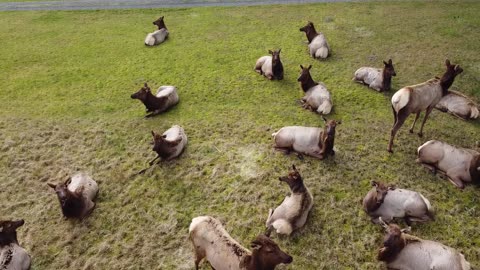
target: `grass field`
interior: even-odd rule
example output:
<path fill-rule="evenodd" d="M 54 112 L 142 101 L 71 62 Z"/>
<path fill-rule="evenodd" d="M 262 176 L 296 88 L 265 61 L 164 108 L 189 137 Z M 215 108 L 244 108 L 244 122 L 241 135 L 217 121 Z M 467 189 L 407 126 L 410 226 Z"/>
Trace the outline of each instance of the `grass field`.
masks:
<path fill-rule="evenodd" d="M 430 199 L 438 215 L 434 223 L 413 226 L 412 234 L 460 249 L 474 266 L 480 267 L 479 208 L 480 188 L 470 185 L 462 193 L 449 182 L 429 173 L 414 162 L 416 148 L 427 140 L 436 138 L 459 146 L 479 149 L 480 121 L 466 122 L 435 110 L 426 125 L 424 139 L 408 133 L 413 115 L 399 132 L 393 154 L 385 151 L 393 119 L 389 101 L 394 90 L 443 74 L 445 57 L 465 69 L 454 84 L 454 88 L 480 102 L 480 16 L 480 2 L 435 2 L 348 3 L 253 7 L 51 12 L 2 12 L 0 18 L 0 92 L 0 190 L 1 218 L 24 218 L 26 223 L 19 231 L 19 240 L 32 256 L 34 269 L 193 269 L 193 255 L 188 238 L 188 227 L 192 217 L 208 214 L 219 218 L 233 237 L 246 246 L 264 227 L 269 208 L 274 207 L 288 194 L 288 188 L 277 180 L 293 163 L 298 167 L 314 196 L 314 208 L 305 227 L 290 237 L 274 237 L 281 247 L 294 257 L 294 262 L 284 269 L 384 269 L 375 256 L 383 238 L 383 229 L 370 223 L 359 202 L 370 188 L 370 180 L 380 180 L 420 192 Z M 334 112 L 330 117 L 344 121 L 337 129 L 336 156 L 323 161 L 306 157 L 304 161 L 273 151 L 270 133 L 286 125 L 323 126 L 321 117 L 302 109 L 296 101 L 303 95 L 297 80 L 301 65 L 313 64 L 312 77 L 326 84 L 333 96 Z M 97 207 L 90 217 L 82 221 L 69 221 L 62 218 L 57 198 L 46 182 L 57 182 L 78 171 L 87 171 L 100 185 Z M 190 139 L 186 151 L 179 159 L 152 168 L 143 175 L 134 176 L 152 158 L 150 130 L 163 131 L 175 124 L 181 124 Z M 180 103 L 170 111 L 151 119 L 144 119 L 144 106 L 128 97 L 146 81 L 155 89 L 161 85 L 178 86 Z M 397 72 L 391 93 L 382 94 L 352 82 L 353 73 L 359 66 L 377 66 L 392 57 Z M 334 53 L 327 61 L 315 61 L 308 56 L 304 34 L 297 29 L 312 20 L 329 41 Z M 282 60 L 286 71 L 284 81 L 267 81 L 252 70 L 256 59 L 274 48 L 282 48 Z M 171 34 L 166 43 L 154 48 L 144 47 L 145 34 L 154 29 L 151 22 L 162 14 Z"/>

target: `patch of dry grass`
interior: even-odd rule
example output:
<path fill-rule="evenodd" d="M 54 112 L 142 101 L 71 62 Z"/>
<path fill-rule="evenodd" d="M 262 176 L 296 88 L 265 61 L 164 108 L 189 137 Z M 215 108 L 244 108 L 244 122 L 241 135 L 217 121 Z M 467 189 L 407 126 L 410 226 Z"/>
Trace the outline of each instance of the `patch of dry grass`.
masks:
<path fill-rule="evenodd" d="M 426 140 L 434 138 L 472 149 L 479 138 L 480 122 L 466 122 L 436 111 L 429 118 L 423 139 L 408 133 L 409 120 L 399 133 L 393 155 L 385 152 L 392 120 L 389 102 L 392 93 L 381 94 L 349 81 L 359 66 L 380 66 L 382 60 L 392 57 L 398 75 L 394 78 L 393 89 L 420 82 L 442 73 L 444 59 L 448 57 L 465 69 L 453 86 L 479 101 L 480 56 L 478 52 L 480 4 L 469 2 L 443 3 L 401 2 L 379 2 L 236 8 L 211 8 L 54 12 L 6 12 L 0 18 L 0 71 L 5 77 L 0 82 L 0 150 L 0 190 L 1 218 L 25 218 L 26 224 L 19 230 L 19 241 L 33 255 L 33 269 L 193 269 L 193 258 L 187 233 L 192 217 L 206 214 L 219 217 L 233 237 L 246 246 L 264 227 L 269 208 L 275 207 L 288 193 L 288 188 L 277 180 L 294 162 L 314 196 L 314 208 L 305 227 L 290 237 L 274 237 L 281 247 L 294 257 L 294 264 L 280 269 L 382 269 L 374 257 L 384 232 L 371 224 L 358 203 L 369 189 L 369 180 L 380 180 L 422 192 L 437 210 L 436 222 L 413 227 L 416 236 L 438 241 L 461 250 L 474 266 L 480 265 L 480 242 L 477 236 L 479 187 L 469 186 L 462 193 L 446 181 L 433 176 L 414 162 L 416 148 Z M 270 134 L 284 125 L 323 126 L 320 117 L 301 108 L 295 100 L 303 96 L 296 80 L 300 64 L 312 64 L 313 79 L 323 81 L 332 92 L 334 103 L 334 118 L 343 120 L 337 131 L 335 158 L 322 161 L 307 158 L 303 161 L 274 151 Z M 96 208 L 90 217 L 82 221 L 63 220 L 56 197 L 45 183 L 59 181 L 77 171 L 87 171 L 99 183 L 100 191 Z M 179 159 L 149 169 L 144 175 L 134 176 L 154 155 L 151 149 L 149 130 L 163 131 L 174 124 L 183 125 L 190 140 L 186 151 Z M 152 86 L 177 85 L 181 101 L 173 110 L 152 119 L 143 119 L 143 106 L 129 97 L 146 79 Z M 307 55 L 304 35 L 297 30 L 308 20 L 313 20 L 326 35 L 333 48 L 333 55 L 328 61 L 314 61 Z M 252 71 L 255 60 L 269 49 L 282 47 L 285 81 L 269 82 Z M 172 32 L 169 41 L 156 48 L 145 48 L 142 41 L 152 22 L 161 13 Z"/>

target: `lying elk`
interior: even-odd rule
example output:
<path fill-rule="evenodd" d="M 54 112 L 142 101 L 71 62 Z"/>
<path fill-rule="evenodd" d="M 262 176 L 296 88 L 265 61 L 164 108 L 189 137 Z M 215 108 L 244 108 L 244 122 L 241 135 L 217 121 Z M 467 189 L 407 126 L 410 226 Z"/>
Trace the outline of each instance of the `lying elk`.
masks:
<path fill-rule="evenodd" d="M 288 264 L 294 261 L 292 257 L 280 249 L 276 243 L 271 240 L 267 235 L 258 235 L 255 240 L 251 242 L 252 251 L 245 248 L 232 238 L 217 219 L 209 216 L 200 216 L 192 219 L 189 229 L 190 239 L 194 247 L 195 259 L 195 268 L 198 270 L 200 261 L 205 257 L 213 269 L 227 269 L 234 270 L 238 269 L 249 270 L 272 270 L 280 263 Z"/>
<path fill-rule="evenodd" d="M 301 101 L 303 103 L 303 107 L 312 111 L 325 115 L 330 113 L 332 108 L 332 101 L 331 96 L 325 85 L 322 83 L 318 83 L 313 80 L 310 74 L 311 65 L 306 68 L 301 65 L 299 66 L 302 70 L 300 76 L 297 81 L 301 83 L 301 87 L 305 94 Z"/>
<path fill-rule="evenodd" d="M 146 112 L 149 113 L 144 117 L 151 117 L 165 111 L 179 102 L 179 98 L 175 86 L 161 86 L 157 91 L 156 96 L 153 95 L 149 86 L 145 83 L 143 87 L 135 93 L 131 95 L 131 99 L 138 99 L 144 104 L 146 108 Z"/>
<path fill-rule="evenodd" d="M 77 218 L 82 219 L 91 213 L 95 206 L 94 200 L 98 193 L 98 185 L 91 177 L 84 173 L 79 173 L 68 179 L 62 184 L 54 184 L 48 183 L 49 186 L 55 190 L 61 207 L 62 212 L 65 218 Z"/>
<path fill-rule="evenodd" d="M 154 147 L 153 145 L 152 151 L 155 151 L 158 156 L 148 163 L 152 166 L 155 160 L 161 158 L 161 160 L 170 160 L 179 156 L 183 151 L 187 143 L 187 137 L 182 127 L 178 125 L 175 125 L 166 131 L 161 135 L 152 131 L 153 141 Z"/>
<path fill-rule="evenodd" d="M 464 183 L 474 182 L 480 183 L 480 153 L 470 149 L 458 148 L 441 141 L 433 140 L 429 140 L 417 149 L 418 157 L 416 161 L 434 172 L 439 172 L 447 176 L 447 177 L 457 188 L 464 189 Z"/>
<path fill-rule="evenodd" d="M 144 43 L 148 46 L 152 46 L 157 45 L 165 41 L 168 37 L 169 33 L 166 26 L 164 22 L 164 16 L 162 16 L 157 20 L 152 23 L 157 26 L 158 30 L 154 31 L 153 33 L 149 33 L 146 38 Z"/>
<path fill-rule="evenodd" d="M 267 230 L 275 229 L 277 233 L 282 234 L 290 235 L 292 231 L 300 228 L 305 225 L 308 215 L 313 206 L 313 197 L 308 189 L 304 185 L 302 177 L 294 165 L 293 165 L 291 170 L 287 176 L 279 177 L 279 180 L 288 184 L 291 192 L 290 196 L 286 196 L 284 200 L 275 210 L 270 209 L 266 224 Z"/>
<path fill-rule="evenodd" d="M 363 200 L 363 206 L 365 211 L 371 218 L 372 222 L 378 223 L 380 218 L 388 222 L 392 221 L 395 218 L 404 218 L 405 222 L 410 226 L 412 221 L 426 222 L 427 221 L 434 220 L 434 213 L 430 203 L 423 195 L 417 192 L 404 189 L 398 189 L 391 185 L 388 186 L 380 182 L 372 181 L 373 188 L 369 191 Z"/>
<path fill-rule="evenodd" d="M 329 155 L 334 155 L 335 153 L 333 148 L 334 146 L 335 130 L 337 125 L 342 121 L 328 120 L 322 116 L 325 122 L 325 126 L 323 129 L 314 127 L 292 126 L 283 127 L 278 131 L 272 134 L 274 138 L 274 148 L 277 150 L 289 154 L 291 150 L 297 152 L 300 158 L 302 153 L 319 159 L 323 159 Z"/>
<path fill-rule="evenodd" d="M 436 104 L 435 108 L 443 112 L 447 112 L 455 116 L 465 120 L 478 118 L 479 114 L 478 104 L 477 106 L 471 99 L 459 92 L 450 90 L 447 95 L 446 95 Z"/>
<path fill-rule="evenodd" d="M 384 67 L 383 69 L 384 70 L 370 67 L 362 67 L 358 69 L 355 73 L 354 78 L 351 80 L 368 85 L 371 88 L 380 92 L 387 91 L 391 89 L 392 76 L 397 76 L 391 59 L 387 62 L 383 61 Z"/>
<path fill-rule="evenodd" d="M 325 37 L 323 33 L 317 33 L 314 26 L 312 22 L 309 21 L 305 26 L 299 29 L 300 31 L 305 32 L 309 44 L 308 46 L 309 48 L 309 52 L 312 57 L 318 59 L 324 59 L 328 57 L 329 53 L 329 46 Z"/>
<path fill-rule="evenodd" d="M 281 49 L 277 51 L 268 51 L 271 56 L 263 56 L 258 59 L 255 66 L 255 71 L 271 80 L 275 79 L 282 80 L 284 76 L 284 71 L 282 63 L 280 59 L 280 55 Z"/>
<path fill-rule="evenodd" d="M 466 261 L 463 254 L 452 248 L 437 242 L 421 239 L 406 233 L 411 229 L 400 229 L 399 225 L 393 224 L 389 225 L 380 219 L 381 225 L 386 229 L 386 233 L 384 237 L 383 246 L 378 252 L 377 259 L 386 263 L 388 269 L 417 270 L 471 270 L 470 263 Z"/>
<path fill-rule="evenodd" d="M 31 263 L 31 258 L 24 248 L 21 247 L 18 242 L 16 230 L 20 227 L 24 225 L 24 220 L 18 220 L 16 221 L 0 221 L 0 269 L 5 270 L 26 270 L 30 269 Z"/>
<path fill-rule="evenodd" d="M 423 127 L 429 115 L 437 103 L 448 93 L 448 89 L 453 83 L 456 76 L 460 74 L 463 70 L 459 65 L 451 65 L 449 60 L 447 59 L 445 64 L 447 69 L 441 79 L 437 77 L 420 84 L 405 87 L 397 91 L 393 96 L 391 100 L 394 117 L 394 124 L 392 128 L 388 149 L 389 153 L 394 151 L 392 150 L 394 137 L 409 115 L 416 112 L 416 116 L 412 126 L 409 133 L 413 133 L 415 124 L 420 115 L 421 111 L 425 110 L 425 115 L 421 125 L 420 131 L 418 134 L 421 138 L 423 135 Z"/>

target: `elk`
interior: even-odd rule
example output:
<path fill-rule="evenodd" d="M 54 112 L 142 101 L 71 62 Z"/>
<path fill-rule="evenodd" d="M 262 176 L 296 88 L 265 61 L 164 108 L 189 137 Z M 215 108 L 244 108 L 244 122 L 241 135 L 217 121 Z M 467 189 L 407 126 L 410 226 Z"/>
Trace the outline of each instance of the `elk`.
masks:
<path fill-rule="evenodd" d="M 409 115 L 416 112 L 416 116 L 412 126 L 409 133 L 413 133 L 415 124 L 420 115 L 421 111 L 425 110 L 425 115 L 422 122 L 420 130 L 418 134 L 421 138 L 423 135 L 423 127 L 429 115 L 435 106 L 440 100 L 444 96 L 448 93 L 448 89 L 453 83 L 456 76 L 462 73 L 463 69 L 458 65 L 451 65 L 450 61 L 447 59 L 445 63 L 446 67 L 446 71 L 441 79 L 437 77 L 426 82 L 419 84 L 405 87 L 399 90 L 393 95 L 391 100 L 394 117 L 394 124 L 391 130 L 391 135 L 387 150 L 392 153 L 393 143 L 394 137 Z"/>
<path fill-rule="evenodd" d="M 447 112 L 455 116 L 464 120 L 473 119 L 478 118 L 479 114 L 479 110 L 477 105 L 469 98 L 463 94 L 457 91 L 450 90 L 447 95 L 446 95 L 436 104 L 435 108 L 443 112 Z"/>
<path fill-rule="evenodd" d="M 19 245 L 17 238 L 17 234 L 16 230 L 20 227 L 24 225 L 24 220 L 18 220 L 14 221 L 10 220 L 2 220 L 0 223 L 0 269 L 5 270 L 26 270 L 30 269 L 31 263 L 31 258 L 27 251 Z"/>
<path fill-rule="evenodd" d="M 311 57 L 318 59 L 324 59 L 328 57 L 329 55 L 329 46 L 325 37 L 323 33 L 317 33 L 314 26 L 312 22 L 309 21 L 305 26 L 299 29 L 301 32 L 305 32 L 309 44 L 308 46 Z"/>
<path fill-rule="evenodd" d="M 192 219 L 189 229 L 189 236 L 194 248 L 195 258 L 195 268 L 198 270 L 200 261 L 204 258 L 208 261 L 213 269 L 228 269 L 235 270 L 239 269 L 246 270 L 273 270 L 280 263 L 288 264 L 292 262 L 293 258 L 279 248 L 277 244 L 266 235 L 259 235 L 251 243 L 252 251 L 248 250 L 231 237 L 221 224 L 219 220 L 209 216 L 200 216 Z"/>
<path fill-rule="evenodd" d="M 67 179 L 64 183 L 56 185 L 48 182 L 48 186 L 55 190 L 55 191 L 59 201 L 64 218 L 74 218 L 83 219 L 91 213 L 96 205 L 94 201 L 98 193 L 98 185 L 91 177 L 84 173 L 78 173 Z"/>
<path fill-rule="evenodd" d="M 144 42 L 146 46 L 152 46 L 157 45 L 165 41 L 168 37 L 169 33 L 167 28 L 164 22 L 164 16 L 162 16 L 157 20 L 152 23 L 157 26 L 158 30 L 154 31 L 153 33 L 149 33 L 146 37 Z"/>
<path fill-rule="evenodd" d="M 373 89 L 380 92 L 390 90 L 391 86 L 392 76 L 397 76 L 391 59 L 387 62 L 383 61 L 384 66 L 383 70 L 371 67 L 362 67 L 358 69 L 355 73 L 354 78 L 351 80 L 368 85 Z"/>
<path fill-rule="evenodd" d="M 292 126 L 283 127 L 278 131 L 272 134 L 274 138 L 274 148 L 287 154 L 291 151 L 294 151 L 298 153 L 299 158 L 302 158 L 301 154 L 305 154 L 319 159 L 323 159 L 329 155 L 334 155 L 335 153 L 333 148 L 334 146 L 335 130 L 337 125 L 341 124 L 342 121 L 328 120 L 324 117 L 322 117 L 325 122 L 325 126 L 323 129 L 314 127 Z"/>
<path fill-rule="evenodd" d="M 270 209 L 266 224 L 267 230 L 275 229 L 278 234 L 283 234 L 290 235 L 292 231 L 300 228 L 305 225 L 308 215 L 313 206 L 313 197 L 310 192 L 305 186 L 301 175 L 294 165 L 292 165 L 292 169 L 287 176 L 279 177 L 279 180 L 288 184 L 291 192 L 290 196 L 286 196 L 284 200 L 275 210 Z"/>
<path fill-rule="evenodd" d="M 431 170 L 434 173 L 438 172 L 444 175 L 458 188 L 463 189 L 465 183 L 473 182 L 480 183 L 480 153 L 471 149 L 458 148 L 447 143 L 435 140 L 429 140 L 418 148 L 417 153 L 418 157 L 416 162 Z"/>
<path fill-rule="evenodd" d="M 394 185 L 386 185 L 381 182 L 372 181 L 373 188 L 369 191 L 363 200 L 363 206 L 365 211 L 371 218 L 372 222 L 378 223 L 380 218 L 388 222 L 392 221 L 395 218 L 403 218 L 409 227 L 413 221 L 424 222 L 434 220 L 434 213 L 430 203 L 423 195 L 417 192 L 409 190 L 396 188 Z"/>
<path fill-rule="evenodd" d="M 163 86 L 159 87 L 155 96 L 151 93 L 151 89 L 145 82 L 143 87 L 135 93 L 131 95 L 131 99 L 138 99 L 145 105 L 147 114 L 145 117 L 151 117 L 156 115 L 167 110 L 179 102 L 179 98 L 175 86 Z"/>
<path fill-rule="evenodd" d="M 187 137 L 182 127 L 178 125 L 175 125 L 166 131 L 161 135 L 152 131 L 151 131 L 153 138 L 153 145 L 152 151 L 156 151 L 157 155 L 158 156 L 148 163 L 152 166 L 156 159 L 166 160 L 170 160 L 179 156 L 183 151 L 187 143 Z"/>
<path fill-rule="evenodd" d="M 331 96 L 325 85 L 322 83 L 318 83 L 313 80 L 310 74 L 311 64 L 306 68 L 301 65 L 299 66 L 302 70 L 300 75 L 297 81 L 301 83 L 301 89 L 305 92 L 305 96 L 300 100 L 303 104 L 303 108 L 325 115 L 330 113 L 332 108 L 332 101 Z"/>
<path fill-rule="evenodd" d="M 280 55 L 281 49 L 277 51 L 273 50 L 268 51 L 271 56 L 263 56 L 258 59 L 255 66 L 255 71 L 271 80 L 275 79 L 282 80 L 284 76 L 284 71 L 282 63 L 280 59 Z"/>
<path fill-rule="evenodd" d="M 440 243 L 428 240 L 424 240 L 409 234 L 410 228 L 402 229 L 396 224 L 387 224 L 380 217 L 380 224 L 385 228 L 386 232 L 383 242 L 383 246 L 378 252 L 377 259 L 386 263 L 387 269 L 394 269 L 429 270 L 433 269 L 438 270 L 471 270 L 470 263 L 466 261 L 463 254 L 452 248 L 444 245 Z"/>

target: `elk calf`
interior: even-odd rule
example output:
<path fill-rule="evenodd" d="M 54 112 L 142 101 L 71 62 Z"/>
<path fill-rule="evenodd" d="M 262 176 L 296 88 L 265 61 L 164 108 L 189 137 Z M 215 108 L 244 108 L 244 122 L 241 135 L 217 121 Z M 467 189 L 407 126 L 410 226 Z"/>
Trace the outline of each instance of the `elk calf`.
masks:
<path fill-rule="evenodd" d="M 480 183 L 480 153 L 471 149 L 457 148 L 444 142 L 433 140 L 429 140 L 417 149 L 418 157 L 416 161 L 434 172 L 439 172 L 447 176 L 447 177 L 457 188 L 464 189 L 464 183 L 474 182 Z"/>
<path fill-rule="evenodd" d="M 48 183 L 49 186 L 55 190 L 61 207 L 62 212 L 65 218 L 77 218 L 82 219 L 91 213 L 95 206 L 94 200 L 98 193 L 98 185 L 91 177 L 84 173 L 79 173 L 68 179 L 62 184 L 54 184 Z"/>
<path fill-rule="evenodd" d="M 380 222 L 386 230 L 383 242 L 383 247 L 378 251 L 377 259 L 386 263 L 387 269 L 433 270 L 471 270 L 470 263 L 466 261 L 463 254 L 452 248 L 437 242 L 421 239 L 406 233 L 411 229 L 401 229 L 395 224 L 388 225 L 380 219 Z"/>
<path fill-rule="evenodd" d="M 355 73 L 353 80 L 359 83 L 367 84 L 371 88 L 376 90 L 380 92 L 387 91 L 391 89 L 391 84 L 392 76 L 396 76 L 393 64 L 391 59 L 387 62 L 383 61 L 384 67 L 383 69 L 384 70 L 370 67 L 362 67 L 358 69 Z"/>
<path fill-rule="evenodd" d="M 434 220 L 434 214 L 430 202 L 421 194 L 417 192 L 403 189 L 398 189 L 393 186 L 387 186 L 380 182 L 371 181 L 373 188 L 370 190 L 363 200 L 363 206 L 365 211 L 371 218 L 372 222 L 378 223 L 380 218 L 388 222 L 392 221 L 395 218 L 404 218 L 406 223 L 410 226 L 412 221 L 427 222 L 425 221 Z"/>
<path fill-rule="evenodd" d="M 301 89 L 305 92 L 305 96 L 301 100 L 303 107 L 312 111 L 315 111 L 320 114 L 330 114 L 332 107 L 332 101 L 331 96 L 326 87 L 323 83 L 318 83 L 313 80 L 310 74 L 311 65 L 305 69 L 301 64 L 300 66 L 302 70 L 300 76 L 297 81 L 301 83 Z"/>
<path fill-rule="evenodd" d="M 12 221 L 7 221 L 3 220 L 5 221 L 0 221 L 0 269 L 5 270 L 26 270 L 30 269 L 31 262 L 31 258 L 24 248 L 23 248 L 18 244 L 16 229 L 24 225 L 24 220 Z"/>
<path fill-rule="evenodd" d="M 299 155 L 304 154 L 320 159 L 323 159 L 329 155 L 334 155 L 335 153 L 333 149 L 334 145 L 335 131 L 337 125 L 342 123 L 341 121 L 329 120 L 323 117 L 326 126 L 322 129 L 313 127 L 291 126 L 284 127 L 271 135 L 274 137 L 274 147 L 276 150 L 284 152 L 288 154 L 291 151 L 296 151 Z"/>
<path fill-rule="evenodd" d="M 305 32 L 309 44 L 308 46 L 310 55 L 314 58 L 319 59 L 324 59 L 328 57 L 330 49 L 326 39 L 323 33 L 317 33 L 314 26 L 312 22 L 309 21 L 306 26 L 303 27 L 299 29 L 300 31 Z"/>
<path fill-rule="evenodd" d="M 232 238 L 217 219 L 209 216 L 201 216 L 193 218 L 189 228 L 190 239 L 193 245 L 195 254 L 195 268 L 198 270 L 200 261 L 205 257 L 213 269 L 227 269 L 234 270 L 238 269 L 249 270 L 269 270 L 273 269 L 280 263 L 289 264 L 294 260 L 291 256 L 281 250 L 276 243 L 271 240 L 268 236 L 263 235 L 259 235 L 251 244 L 252 251 L 245 248 Z"/>
<path fill-rule="evenodd" d="M 293 164 L 292 169 L 287 176 L 280 177 L 279 180 L 288 184 L 290 188 L 291 192 L 290 196 L 286 196 L 283 202 L 275 210 L 270 209 L 266 224 L 267 230 L 275 229 L 277 233 L 282 234 L 290 235 L 292 231 L 300 228 L 305 225 L 308 215 L 313 206 L 313 197 L 308 189 L 304 185 L 302 177 L 294 165 Z"/>
<path fill-rule="evenodd" d="M 149 113 L 144 117 L 151 117 L 165 111 L 179 102 L 179 98 L 175 86 L 163 86 L 159 87 L 155 97 L 151 92 L 150 86 L 149 88 L 146 82 L 143 87 L 135 93 L 131 95 L 131 99 L 138 99 L 144 104 L 146 108 L 146 112 Z"/>
<path fill-rule="evenodd" d="M 178 125 L 175 125 L 166 131 L 161 135 L 152 131 L 153 141 L 154 147 L 153 145 L 152 151 L 155 151 L 157 153 L 157 157 L 152 160 L 149 164 L 152 165 L 155 160 L 161 158 L 161 160 L 170 160 L 179 156 L 183 151 L 187 143 L 187 137 L 182 127 Z"/>
<path fill-rule="evenodd" d="M 157 26 L 158 30 L 154 31 L 153 33 L 149 33 L 146 38 L 144 42 L 146 46 L 152 46 L 157 45 L 163 42 L 168 38 L 169 33 L 166 26 L 164 22 L 164 16 L 162 16 L 157 20 L 152 23 Z"/>
<path fill-rule="evenodd" d="M 255 66 L 255 71 L 271 80 L 275 79 L 282 80 L 284 76 L 284 71 L 282 63 L 280 59 L 280 54 L 281 48 L 277 51 L 268 51 L 271 56 L 263 56 L 258 59 Z"/>
<path fill-rule="evenodd" d="M 399 90 L 393 95 L 391 100 L 394 117 L 394 124 L 391 131 L 390 139 L 387 150 L 393 153 L 393 141 L 396 134 L 407 118 L 411 113 L 416 113 L 416 116 L 412 126 L 409 133 L 413 133 L 415 124 L 420 115 L 421 111 L 425 110 L 425 115 L 418 134 L 421 138 L 423 135 L 423 127 L 429 115 L 435 106 L 440 100 L 444 96 L 448 93 L 448 88 L 453 84 L 455 77 L 463 71 L 461 67 L 457 65 L 451 65 L 449 60 L 447 59 L 445 63 L 447 69 L 442 78 L 435 78 L 420 84 L 405 87 Z"/>
<path fill-rule="evenodd" d="M 459 92 L 450 90 L 447 95 L 446 95 L 436 104 L 435 108 L 443 112 L 447 112 L 455 116 L 465 120 L 478 118 L 479 114 L 479 110 L 477 105 L 470 99 L 466 96 Z"/>

